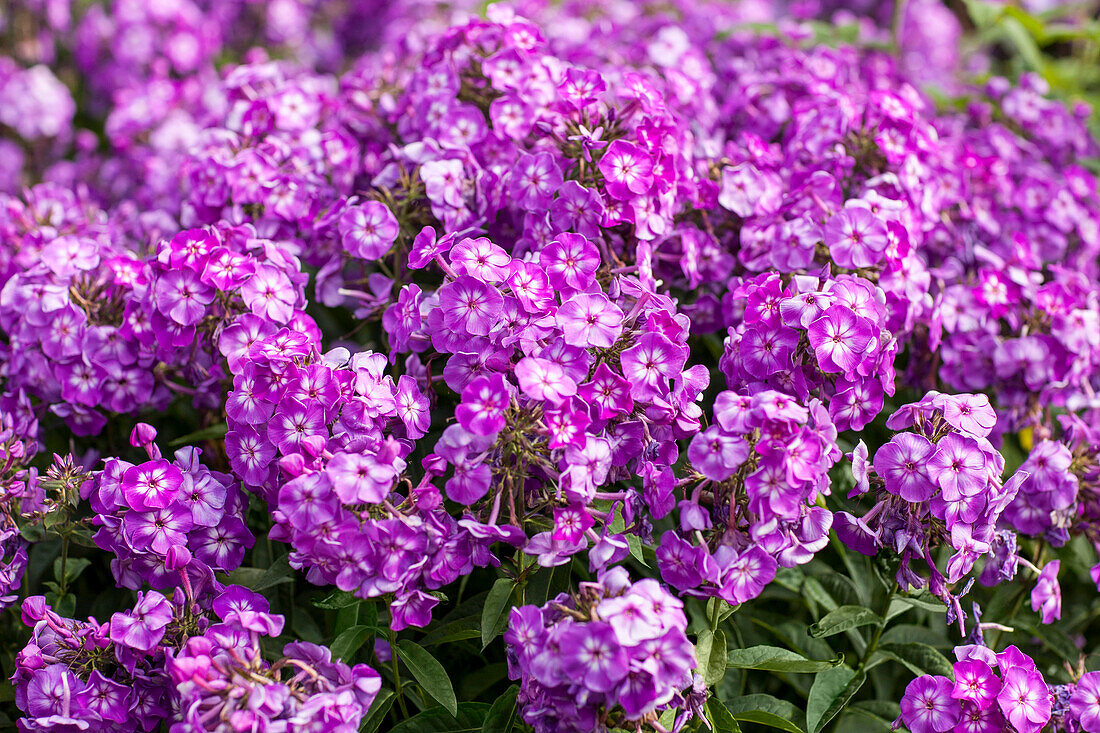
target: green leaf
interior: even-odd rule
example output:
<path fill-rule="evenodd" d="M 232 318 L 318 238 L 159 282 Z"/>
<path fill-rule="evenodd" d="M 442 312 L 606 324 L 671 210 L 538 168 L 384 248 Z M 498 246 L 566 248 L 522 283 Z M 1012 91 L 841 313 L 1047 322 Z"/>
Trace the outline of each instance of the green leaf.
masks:
<path fill-rule="evenodd" d="M 947 607 L 938 599 L 926 590 L 908 595 L 896 595 L 891 603 L 891 612 L 888 616 L 888 618 L 898 614 L 892 612 L 894 604 L 899 602 L 916 608 L 936 613 L 946 613 Z"/>
<path fill-rule="evenodd" d="M 953 669 L 949 660 L 933 647 L 922 643 L 911 642 L 909 643 L 894 643 L 880 644 L 876 652 L 884 655 L 901 663 L 916 674 L 942 675 L 953 679 Z"/>
<path fill-rule="evenodd" d="M 707 717 L 713 728 L 713 733 L 741 733 L 740 725 L 723 703 L 716 697 L 711 697 L 706 704 L 706 711 Z"/>
<path fill-rule="evenodd" d="M 813 638 L 822 638 L 844 632 L 857 627 L 868 625 L 879 625 L 884 622 L 875 612 L 868 608 L 857 606 L 841 606 L 830 612 L 817 622 L 809 626 L 808 635 Z"/>
<path fill-rule="evenodd" d="M 185 445 L 192 445 L 198 443 L 224 438 L 228 429 L 227 423 L 221 423 L 187 434 L 168 443 L 169 447 L 177 447 Z"/>
<path fill-rule="evenodd" d="M 424 648 L 464 640 L 481 638 L 481 627 L 480 620 L 476 617 L 465 617 L 442 625 L 436 628 L 431 632 L 419 640 L 419 644 Z"/>
<path fill-rule="evenodd" d="M 359 733 L 374 733 L 383 723 L 387 714 L 392 707 L 396 698 L 394 692 L 388 689 L 381 689 L 372 704 L 366 716 L 364 716 L 359 728 Z"/>
<path fill-rule="evenodd" d="M 502 633 L 507 622 L 508 612 L 511 607 L 511 599 L 516 586 L 515 582 L 508 578 L 500 578 L 495 581 L 486 598 L 481 617 L 480 635 L 483 651 L 498 635 Z"/>
<path fill-rule="evenodd" d="M 716 617 L 719 624 L 724 621 L 739 609 L 740 605 L 732 605 L 720 598 L 712 597 L 707 601 L 706 608 L 707 619 L 712 619 Z"/>
<path fill-rule="evenodd" d="M 810 691 L 807 703 L 807 730 L 811 733 L 818 733 L 834 718 L 841 712 L 866 681 L 866 672 L 862 670 L 856 672 L 846 667 L 839 667 L 818 674 Z"/>
<path fill-rule="evenodd" d="M 839 656 L 831 660 L 810 660 L 795 652 L 774 646 L 761 645 L 745 649 L 736 649 L 730 652 L 728 667 L 796 673 L 806 673 L 817 672 L 839 666 L 844 658 Z"/>
<path fill-rule="evenodd" d="M 725 634 L 721 629 L 714 631 L 705 628 L 699 633 L 696 645 L 696 651 L 698 662 L 698 667 L 702 672 L 706 684 L 711 687 L 721 681 L 725 674 L 728 665 L 727 642 Z"/>
<path fill-rule="evenodd" d="M 357 651 L 370 639 L 377 635 L 377 629 L 364 625 L 356 625 L 342 631 L 330 645 L 333 656 L 350 663 Z"/>
<path fill-rule="evenodd" d="M 519 690 L 518 685 L 512 685 L 493 703 L 481 728 L 482 733 L 509 733 L 514 729 L 517 718 L 517 705 L 516 700 Z"/>
<path fill-rule="evenodd" d="M 314 607 L 326 610 L 336 610 L 359 603 L 361 600 L 348 591 L 336 590 L 325 597 L 311 602 Z"/>
<path fill-rule="evenodd" d="M 808 696 L 806 705 L 807 729 L 810 733 L 816 733 L 822 723 L 822 716 L 826 711 L 855 676 L 855 671 L 845 665 L 820 672 L 816 675 Z"/>
<path fill-rule="evenodd" d="M 739 721 L 754 723 L 793 733 L 804 733 L 804 716 L 801 710 L 794 705 L 766 694 L 754 694 L 737 697 L 726 701 L 726 707 L 734 718 Z"/>
<path fill-rule="evenodd" d="M 280 584 L 294 581 L 294 572 L 289 563 L 288 555 L 282 555 L 269 566 L 251 589 L 257 592 L 262 591 Z"/>
<path fill-rule="evenodd" d="M 426 693 L 456 717 L 458 712 L 457 700 L 449 676 L 441 664 L 428 652 L 418 645 L 408 640 L 401 640 L 397 643 L 400 658 Z"/>
<path fill-rule="evenodd" d="M 490 704 L 471 702 L 465 702 L 457 706 L 457 712 L 452 713 L 441 707 L 431 708 L 399 723 L 390 729 L 389 733 L 480 733 L 482 725 L 490 710 Z"/>
<path fill-rule="evenodd" d="M 832 610 L 838 607 L 837 603 L 816 578 L 810 577 L 806 577 L 803 582 L 801 589 L 803 594 L 806 598 L 815 602 L 827 609 Z"/>
<path fill-rule="evenodd" d="M 67 586 L 74 582 L 91 563 L 90 559 L 84 558 L 68 558 L 64 565 L 64 578 L 62 578 L 62 558 L 60 556 L 53 561 L 54 576 L 57 581 L 63 583 Z"/>

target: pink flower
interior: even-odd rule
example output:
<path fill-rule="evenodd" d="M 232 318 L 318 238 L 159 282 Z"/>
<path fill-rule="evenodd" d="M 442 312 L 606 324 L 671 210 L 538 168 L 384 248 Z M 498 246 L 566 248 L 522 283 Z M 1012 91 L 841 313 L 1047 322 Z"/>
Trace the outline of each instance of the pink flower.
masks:
<path fill-rule="evenodd" d="M 869 320 L 858 316 L 846 306 L 834 305 L 827 309 L 822 316 L 809 325 L 808 336 L 821 369 L 827 372 L 852 373 L 861 362 L 861 358 L 874 335 Z"/>
<path fill-rule="evenodd" d="M 633 400 L 630 393 L 630 383 L 610 369 L 606 364 L 601 362 L 593 374 L 591 380 L 580 385 L 578 389 L 578 395 L 587 403 L 596 407 L 597 415 L 600 419 L 608 419 L 628 413 L 633 409 Z"/>
<path fill-rule="evenodd" d="M 622 140 L 615 140 L 606 149 L 598 166 L 605 179 L 607 193 L 618 200 L 628 200 L 648 192 L 653 184 L 653 163 L 650 155 L 633 143 Z"/>
<path fill-rule="evenodd" d="M 886 225 L 867 209 L 860 207 L 849 207 L 834 215 L 825 225 L 824 240 L 834 261 L 841 267 L 850 268 L 861 268 L 873 266 L 881 259 L 889 243 Z"/>
<path fill-rule="evenodd" d="M 954 727 L 960 721 L 961 709 L 958 700 L 952 698 L 953 684 L 947 677 L 926 675 L 914 679 L 907 687 L 900 703 L 902 720 L 911 733 L 944 733 Z"/>
<path fill-rule="evenodd" d="M 595 347 L 602 348 L 609 348 L 617 341 L 622 332 L 623 311 L 602 293 L 578 293 L 563 304 L 557 311 L 556 318 L 558 325 L 562 330 L 566 343 L 570 345 L 585 348 Z"/>
<path fill-rule="evenodd" d="M 157 308 L 180 326 L 190 326 L 201 320 L 206 311 L 206 306 L 213 301 L 214 293 L 213 289 L 201 281 L 196 273 L 188 269 L 180 269 L 167 272 L 158 279 L 155 287 Z"/>
<path fill-rule="evenodd" d="M 1020 667 L 1013 667 L 1004 673 L 1002 688 L 996 699 L 1002 712 L 1018 733 L 1036 733 L 1044 727 L 1050 718 L 1052 709 L 1049 690 L 1040 672 Z"/>
<path fill-rule="evenodd" d="M 952 695 L 955 699 L 965 700 L 981 709 L 989 707 L 996 698 L 1001 686 L 1000 680 L 995 676 L 989 664 L 979 660 L 958 661 L 954 666 L 955 683 Z"/>
<path fill-rule="evenodd" d="M 533 399 L 546 401 L 556 405 L 577 392 L 577 383 L 566 374 L 564 368 L 555 362 L 543 358 L 525 357 L 515 365 L 515 375 L 523 392 Z"/>
<path fill-rule="evenodd" d="M 339 228 L 344 249 L 354 257 L 370 261 L 377 260 L 386 254 L 398 236 L 399 230 L 398 222 L 392 211 L 383 203 L 376 201 L 368 201 L 364 203 L 351 206 L 340 215 Z"/>
<path fill-rule="evenodd" d="M 1078 721 L 1082 729 L 1088 733 L 1100 733 L 1100 672 L 1087 672 L 1078 681 L 1076 687 L 1069 700 L 1069 708 L 1073 717 Z"/>
<path fill-rule="evenodd" d="M 945 420 L 953 427 L 963 432 L 982 437 L 988 437 L 996 423 L 997 417 L 986 394 L 959 394 L 957 395 L 938 395 L 935 401 L 942 408 Z"/>
<path fill-rule="evenodd" d="M 438 290 L 440 308 L 442 309 L 445 324 L 450 328 L 465 334 L 480 336 L 487 335 L 497 324 L 503 309 L 503 298 L 500 292 L 495 288 L 467 275 L 462 275 L 454 281 L 446 284 Z"/>

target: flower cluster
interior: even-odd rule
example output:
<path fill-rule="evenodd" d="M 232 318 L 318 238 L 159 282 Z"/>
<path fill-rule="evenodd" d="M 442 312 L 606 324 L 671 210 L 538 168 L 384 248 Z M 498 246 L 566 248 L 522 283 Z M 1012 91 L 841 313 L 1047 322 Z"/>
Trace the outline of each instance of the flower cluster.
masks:
<path fill-rule="evenodd" d="M 750 277 L 729 291 L 726 307 L 741 313 L 739 326 L 730 328 L 720 366 L 731 389 L 779 389 L 804 403 L 812 393 L 824 402 L 838 430 L 860 430 L 882 410 L 884 394 L 894 395 L 894 358 L 899 344 L 886 327 L 889 312 L 883 290 L 862 277 L 851 275 L 819 278 L 809 275 L 793 276 L 786 285 L 776 272 Z M 867 208 L 855 206 L 831 219 L 860 222 L 869 227 L 877 223 L 878 232 L 858 232 L 859 247 L 873 247 L 873 237 L 880 237 L 883 250 L 887 245 L 886 225 L 877 221 Z M 858 235 L 853 231 L 843 235 L 850 240 Z"/>
<path fill-rule="evenodd" d="M 82 493 L 95 513 L 94 524 L 101 527 L 93 537 L 97 546 L 115 555 L 111 568 L 118 585 L 136 590 L 146 583 L 157 589 L 176 588 L 184 575 L 191 582 L 213 579 L 215 571 L 229 572 L 241 566 L 245 551 L 255 541 L 244 520 L 246 498 L 234 477 L 211 471 L 200 462 L 201 450 L 190 446 L 177 450 L 171 461 L 165 459 L 154 443 L 156 431 L 140 422 L 132 433 L 131 443 L 146 450 L 150 460 L 135 465 L 118 458 L 107 459 L 103 469 L 82 486 Z"/>
<path fill-rule="evenodd" d="M 224 329 L 238 321 L 268 330 L 293 322 L 298 329 L 316 328 L 303 312 L 305 278 L 294 255 L 274 241 L 259 238 L 251 225 L 185 230 L 159 242 L 154 252 L 147 256 L 121 231 L 105 222 L 92 204 L 74 208 L 81 200 L 53 187 L 40 185 L 26 202 L 10 199 L 12 272 L 0 293 L 0 324 L 12 348 L 3 370 L 7 390 L 21 390 L 46 403 L 78 434 L 97 434 L 107 422 L 103 412 L 131 413 L 146 409 L 164 409 L 177 392 L 189 395 L 197 408 L 216 409 L 222 404 L 225 373 L 219 348 L 227 350 Z"/>
<path fill-rule="evenodd" d="M 661 711 L 680 707 L 677 727 L 699 710 L 700 696 L 692 686 L 696 660 L 693 646 L 685 634 L 687 624 L 682 603 L 651 578 L 631 583 L 625 569 L 615 568 L 601 575 L 597 582 L 582 583 L 575 594 L 563 594 L 543 607 L 527 606 L 513 608 L 506 640 L 509 645 L 509 675 L 521 681 L 520 697 L 525 721 L 539 733 L 551 731 L 585 731 L 608 728 L 637 728 L 655 721 Z"/>
<path fill-rule="evenodd" d="M 988 440 L 997 416 L 984 395 L 947 395 L 932 391 L 919 401 L 903 406 L 889 417 L 885 425 L 897 433 L 868 460 L 868 451 L 862 440 L 852 455 L 852 469 L 857 483 L 850 496 L 870 495 L 877 503 L 860 517 L 844 511 L 836 513 L 835 529 L 844 544 L 870 556 L 885 548 L 901 557 L 896 579 L 903 589 L 927 586 L 962 618 L 958 602 L 948 587 L 963 579 L 981 556 L 995 556 L 995 546 L 1004 546 L 1005 538 L 997 533 L 999 520 L 1028 477 L 1022 470 L 1002 484 L 1004 459 Z M 937 568 L 931 550 L 943 544 L 955 551 L 946 566 L 946 576 Z M 913 561 L 925 563 L 931 575 L 927 581 L 911 566 Z"/>
<path fill-rule="evenodd" d="M 428 399 L 412 376 L 403 376 L 397 381 L 385 373 L 386 357 L 369 352 L 352 355 L 341 349 L 319 355 L 316 343 L 303 334 L 284 329 L 269 336 L 247 334 L 242 328 L 238 335 L 227 328 L 226 339 L 239 339 L 240 347 L 228 354 L 236 374 L 227 405 L 230 430 L 225 439 L 230 464 L 246 486 L 260 492 L 269 502 L 275 524 L 271 537 L 291 543 L 291 565 L 305 569 L 312 583 L 331 584 L 365 598 L 395 594 L 391 607 L 393 629 L 426 624 L 438 599 L 425 591 L 443 586 L 476 567 L 497 562 L 488 549 L 497 539 L 515 541 L 515 532 L 469 519 L 456 520 L 446 509 L 428 471 L 415 487 L 406 477 L 406 458 L 429 422 Z"/>
<path fill-rule="evenodd" d="M 823 405 L 816 399 L 807 406 L 780 392 L 765 390 L 750 396 L 724 391 L 715 398 L 715 424 L 694 436 L 687 451 L 692 470 L 684 487 L 685 499 L 678 503 L 679 530 L 665 531 L 656 554 L 660 571 L 666 582 L 689 595 L 717 596 L 734 605 L 756 598 L 774 577 L 778 568 L 805 564 L 827 544 L 833 513 L 818 504 L 819 498 L 829 494 L 828 469 L 841 458 L 836 429 Z"/>
<path fill-rule="evenodd" d="M 1094 733 L 1100 729 L 1100 672 L 1084 673 L 1074 684 L 1049 686 L 1031 658 L 1012 645 L 998 654 L 983 645 L 968 645 L 955 648 L 957 661 L 953 665 L 953 679 L 936 675 L 922 675 L 909 684 L 902 699 L 900 720 L 913 733 L 944 733 L 948 731 L 1013 731 L 1017 733 L 1037 733 L 1049 724 L 1054 731 Z"/>
<path fill-rule="evenodd" d="M 116 613 L 104 624 L 92 618 L 82 622 L 60 616 L 39 596 L 24 600 L 22 621 L 33 629 L 32 639 L 18 656 L 13 680 L 17 705 L 25 714 L 19 729 L 27 731 L 144 731 L 175 718 L 171 730 L 178 732 L 237 730 L 276 725 L 287 731 L 313 731 L 321 720 L 334 728 L 357 728 L 380 687 L 378 674 L 365 665 L 348 666 L 332 659 L 328 648 L 302 642 L 287 643 L 282 660 L 267 664 L 259 654 L 260 638 L 280 636 L 285 618 L 270 612 L 266 599 L 240 586 L 187 586 L 186 592 L 177 588 L 171 599 L 154 590 L 140 593 L 132 609 Z"/>
<path fill-rule="evenodd" d="M 279 660 L 269 664 L 261 655 L 260 638 L 280 635 L 284 617 L 270 614 L 267 602 L 261 596 L 235 585 L 215 599 L 212 609 L 220 623 L 211 623 L 202 634 L 192 636 L 176 650 L 167 653 L 165 670 L 175 685 L 180 719 L 169 728 L 174 733 L 202 733 L 209 731 L 236 730 L 282 730 L 293 733 L 322 730 L 356 730 L 382 685 L 378 673 L 364 664 L 353 667 L 333 659 L 329 648 L 306 642 L 287 643 Z"/>

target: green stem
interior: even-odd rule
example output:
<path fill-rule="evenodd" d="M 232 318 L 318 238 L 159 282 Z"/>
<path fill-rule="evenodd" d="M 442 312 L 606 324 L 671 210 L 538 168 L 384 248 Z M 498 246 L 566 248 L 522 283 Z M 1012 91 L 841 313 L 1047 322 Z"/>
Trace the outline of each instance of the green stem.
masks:
<path fill-rule="evenodd" d="M 397 702 L 404 718 L 408 719 L 409 715 L 402 692 L 402 687 L 399 670 L 399 662 L 396 644 L 396 634 L 392 628 L 388 628 L 388 636 L 394 681 L 395 693 L 397 697 Z"/>
<path fill-rule="evenodd" d="M 59 585 L 59 594 L 58 602 L 60 603 L 62 598 L 66 595 L 67 591 L 66 574 L 67 556 L 69 548 L 69 537 L 66 533 L 62 539 L 61 557 L 60 572 L 60 576 L 57 580 Z"/>

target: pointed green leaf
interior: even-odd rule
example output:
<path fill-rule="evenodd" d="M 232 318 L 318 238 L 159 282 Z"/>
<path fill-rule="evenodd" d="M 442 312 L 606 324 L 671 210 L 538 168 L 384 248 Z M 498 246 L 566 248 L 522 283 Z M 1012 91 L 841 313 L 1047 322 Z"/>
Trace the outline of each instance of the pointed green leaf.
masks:
<path fill-rule="evenodd" d="M 742 722 L 750 722 L 782 730 L 788 733 L 804 733 L 805 718 L 801 710 L 793 704 L 766 694 L 752 694 L 726 700 L 726 707 L 735 719 Z"/>
<path fill-rule="evenodd" d="M 350 663 L 356 653 L 364 644 L 367 640 L 373 638 L 378 631 L 372 627 L 364 625 L 356 625 L 346 629 L 337 636 L 330 646 L 333 656 L 346 662 Z"/>
<path fill-rule="evenodd" d="M 366 715 L 361 722 L 359 729 L 359 733 L 374 733 L 383 723 L 396 698 L 394 692 L 388 689 L 382 689 L 376 697 Z"/>
<path fill-rule="evenodd" d="M 721 629 L 714 631 L 705 629 L 699 633 L 696 646 L 698 668 L 702 673 L 706 684 L 711 687 L 721 681 L 725 674 L 728 665 L 727 642 L 725 634 Z"/>
<path fill-rule="evenodd" d="M 953 670 L 951 662 L 936 649 L 926 644 L 914 642 L 909 643 L 894 643 L 880 644 L 875 653 L 884 655 L 901 663 L 916 674 L 942 675 L 953 679 Z"/>
<path fill-rule="evenodd" d="M 882 623 L 882 619 L 871 609 L 859 606 L 846 605 L 838 607 L 810 626 L 807 633 L 811 638 L 823 638 L 847 631 L 854 628 L 867 625 L 878 625 Z"/>
<path fill-rule="evenodd" d="M 481 728 L 482 733 L 510 733 L 514 730 L 517 720 L 517 704 L 516 700 L 519 690 L 518 685 L 512 685 L 493 703 Z"/>
<path fill-rule="evenodd" d="M 717 697 L 711 697 L 706 704 L 706 711 L 707 717 L 713 728 L 713 733 L 741 733 L 740 725 L 723 703 Z"/>
<path fill-rule="evenodd" d="M 807 730 L 811 733 L 818 733 L 845 708 L 850 700 L 859 690 L 866 680 L 866 672 L 862 670 L 856 672 L 846 667 L 839 667 L 833 670 L 819 673 L 810 692 L 807 704 Z"/>
<path fill-rule="evenodd" d="M 456 712 L 452 713 L 441 707 L 431 708 L 399 723 L 390 729 L 389 733 L 480 733 L 482 725 L 490 710 L 490 704 L 471 702 L 465 702 L 457 706 Z"/>
<path fill-rule="evenodd" d="M 449 676 L 441 664 L 428 652 L 418 645 L 408 640 L 400 640 L 397 645 L 400 657 L 412 675 L 428 695 L 438 702 L 452 715 L 458 716 L 457 700 Z"/>
<path fill-rule="evenodd" d="M 480 633 L 483 651 L 503 630 L 506 625 L 509 611 L 512 606 L 511 601 L 516 584 L 511 578 L 500 578 L 495 581 L 486 598 L 482 611 Z"/>
<path fill-rule="evenodd" d="M 336 590 L 323 598 L 313 601 L 312 605 L 317 608 L 328 610 L 336 610 L 359 603 L 360 599 L 356 597 L 350 592 L 340 590 Z"/>
<path fill-rule="evenodd" d="M 735 649 L 730 652 L 728 667 L 796 673 L 812 673 L 839 666 L 843 661 L 842 655 L 830 660 L 811 660 L 795 652 L 778 647 L 763 645 L 744 649 Z"/>

